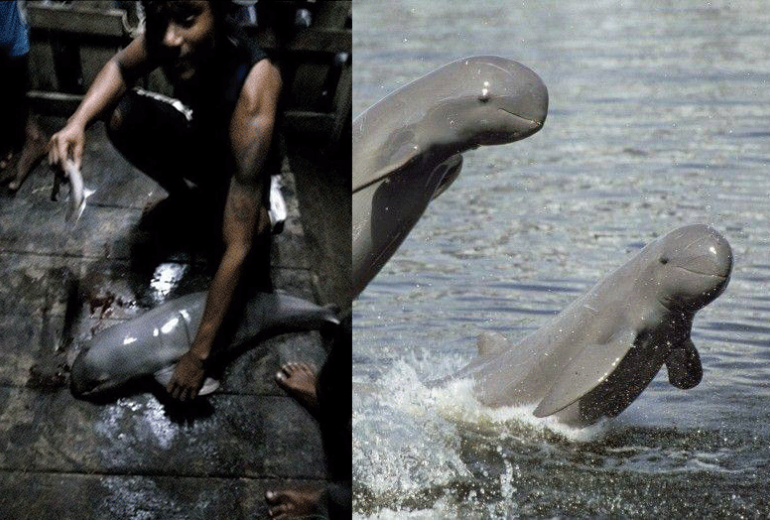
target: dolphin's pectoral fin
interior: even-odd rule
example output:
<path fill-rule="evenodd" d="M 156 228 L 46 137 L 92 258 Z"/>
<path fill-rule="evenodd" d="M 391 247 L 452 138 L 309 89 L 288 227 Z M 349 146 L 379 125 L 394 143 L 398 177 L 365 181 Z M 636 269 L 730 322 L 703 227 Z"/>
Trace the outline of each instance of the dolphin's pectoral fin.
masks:
<path fill-rule="evenodd" d="M 673 386 L 682 389 L 689 389 L 698 385 L 702 378 L 703 373 L 702 366 L 698 352 L 690 338 L 689 338 L 679 347 L 673 348 L 665 361 L 668 373 L 669 381 Z"/>
<path fill-rule="evenodd" d="M 589 344 L 566 364 L 534 412 L 535 417 L 545 417 L 556 413 L 572 404 L 587 394 L 608 378 L 621 361 L 633 347 L 637 335 L 635 331 L 627 330 L 614 335 L 606 344 Z"/>
<path fill-rule="evenodd" d="M 462 170 L 463 158 L 461 154 L 455 154 L 438 166 L 431 175 L 440 175 L 441 179 L 437 187 L 435 192 L 432 196 L 431 200 L 435 200 L 440 195 L 456 180 Z"/>
<path fill-rule="evenodd" d="M 376 171 L 371 175 L 366 178 L 359 181 L 353 180 L 352 193 L 354 194 L 387 178 L 405 169 L 410 163 L 419 157 L 416 153 L 412 155 L 406 155 L 399 160 L 391 164 L 386 165 Z"/>
<path fill-rule="evenodd" d="M 176 368 L 176 364 L 174 364 L 157 371 L 154 375 L 155 380 L 163 387 L 167 387 Z M 212 378 L 206 378 L 198 393 L 199 396 L 207 395 L 212 393 L 218 389 L 220 385 L 218 381 Z"/>
<path fill-rule="evenodd" d="M 508 339 L 501 334 L 494 332 L 484 332 L 477 337 L 477 346 L 480 357 L 481 356 L 496 354 L 508 349 L 512 346 Z"/>
<path fill-rule="evenodd" d="M 415 140 L 415 135 L 410 125 L 394 131 L 380 148 L 381 152 L 376 160 L 373 173 L 365 175 L 360 178 L 353 177 L 352 192 L 355 193 L 384 179 L 403 170 L 409 164 L 419 158 L 423 151 Z"/>

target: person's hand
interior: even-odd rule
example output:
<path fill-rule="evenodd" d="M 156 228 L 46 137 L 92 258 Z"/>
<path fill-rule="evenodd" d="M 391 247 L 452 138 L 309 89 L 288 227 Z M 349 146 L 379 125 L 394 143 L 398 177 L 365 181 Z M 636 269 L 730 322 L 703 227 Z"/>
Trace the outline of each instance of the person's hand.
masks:
<path fill-rule="evenodd" d="M 204 380 L 205 372 L 203 360 L 193 353 L 189 351 L 181 357 L 167 388 L 172 397 L 181 401 L 190 400 L 194 399 L 198 394 Z"/>
<path fill-rule="evenodd" d="M 76 168 L 80 170 L 85 143 L 85 128 L 81 125 L 74 122 L 70 122 L 63 129 L 56 133 L 51 137 L 49 151 L 49 164 L 52 166 L 57 166 L 63 170 L 65 162 L 71 156 Z"/>

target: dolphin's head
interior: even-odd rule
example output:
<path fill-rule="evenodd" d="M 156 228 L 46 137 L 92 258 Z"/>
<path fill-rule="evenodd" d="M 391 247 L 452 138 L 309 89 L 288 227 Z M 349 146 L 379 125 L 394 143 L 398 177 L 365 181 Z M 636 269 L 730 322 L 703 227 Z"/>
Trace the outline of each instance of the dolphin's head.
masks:
<path fill-rule="evenodd" d="M 654 271 L 653 278 L 656 284 L 656 296 L 659 302 L 669 309 L 694 312 L 711 302 L 721 294 L 727 286 L 732 268 L 732 250 L 726 239 L 711 227 L 704 225 L 689 225 L 675 230 L 657 240 L 651 251 L 653 254 L 651 267 Z"/>
<path fill-rule="evenodd" d="M 509 143 L 528 137 L 538 131 L 544 123 L 548 107 L 548 92 L 541 79 L 530 69 L 513 61 L 497 57 L 482 56 L 465 58 L 443 66 L 392 93 L 360 115 L 353 122 L 353 280 L 355 294 L 359 293 L 387 261 L 419 219 L 431 201 L 446 190 L 458 176 L 462 167 L 462 152 L 482 146 Z"/>
<path fill-rule="evenodd" d="M 72 365 L 71 370 L 71 388 L 74 395 L 81 398 L 87 398 L 98 393 L 111 386 L 109 383 L 110 378 L 98 370 L 97 364 L 92 361 L 91 350 L 86 346 L 80 353 Z"/>
<path fill-rule="evenodd" d="M 542 128 L 548 111 L 548 91 L 540 77 L 530 69 L 514 61 L 492 56 L 468 57 L 438 69 L 442 77 L 434 83 L 437 87 L 433 95 L 435 99 L 420 124 L 421 130 L 425 135 L 423 141 L 450 146 L 453 152 L 460 152 L 482 145 L 494 145 L 510 143 L 530 136 Z"/>

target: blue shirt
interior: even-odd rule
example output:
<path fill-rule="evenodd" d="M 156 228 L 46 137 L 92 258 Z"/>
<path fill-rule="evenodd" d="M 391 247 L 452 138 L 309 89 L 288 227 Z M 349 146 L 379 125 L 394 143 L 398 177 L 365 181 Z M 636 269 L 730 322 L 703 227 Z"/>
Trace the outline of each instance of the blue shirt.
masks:
<path fill-rule="evenodd" d="M 11 57 L 17 57 L 25 55 L 29 52 L 29 42 L 26 27 L 22 21 L 16 0 L 2 0 L 0 3 L 0 53 L 4 54 Z"/>

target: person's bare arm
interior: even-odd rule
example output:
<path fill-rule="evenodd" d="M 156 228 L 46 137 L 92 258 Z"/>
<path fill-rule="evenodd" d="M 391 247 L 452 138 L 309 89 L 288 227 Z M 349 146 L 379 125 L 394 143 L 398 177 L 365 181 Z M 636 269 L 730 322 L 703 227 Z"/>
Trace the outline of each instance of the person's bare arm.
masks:
<path fill-rule="evenodd" d="M 269 233 L 269 218 L 261 203 L 263 186 L 261 170 L 271 142 L 281 84 L 280 75 L 276 67 L 267 60 L 263 60 L 252 68 L 244 86 L 231 121 L 230 132 L 231 148 L 235 158 L 236 170 L 231 180 L 225 208 L 223 223 L 224 254 L 209 290 L 203 318 L 190 350 L 181 359 L 167 388 L 173 397 L 182 400 L 195 398 L 204 378 L 203 364 L 210 354 L 214 340 L 230 307 L 235 290 L 240 280 L 245 261 L 251 250 L 255 234 Z"/>
<path fill-rule="evenodd" d="M 140 36 L 108 61 L 98 74 L 82 101 L 64 128 L 52 136 L 49 151 L 49 164 L 61 167 L 70 155 L 77 166 L 80 168 L 85 142 L 85 129 L 116 104 L 127 88 L 137 77 L 151 68 L 148 58 L 144 36 Z"/>

